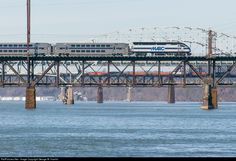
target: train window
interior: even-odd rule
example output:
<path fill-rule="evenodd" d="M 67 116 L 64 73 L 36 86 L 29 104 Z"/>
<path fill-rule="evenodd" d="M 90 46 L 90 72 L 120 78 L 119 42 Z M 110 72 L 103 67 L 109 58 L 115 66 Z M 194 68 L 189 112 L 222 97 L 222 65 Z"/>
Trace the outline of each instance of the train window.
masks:
<path fill-rule="evenodd" d="M 86 52 L 90 52 L 90 50 L 86 50 Z"/>
<path fill-rule="evenodd" d="M 19 52 L 24 52 L 21 50 L 19 50 Z"/>
<path fill-rule="evenodd" d="M 90 47 L 90 45 L 86 45 L 86 47 Z"/>
<path fill-rule="evenodd" d="M 94 53 L 95 51 L 96 50 L 92 50 L 90 51 Z"/>
<path fill-rule="evenodd" d="M 75 47 L 75 45 L 71 45 L 71 47 Z"/>
<path fill-rule="evenodd" d="M 111 45 L 106 45 L 106 47 L 111 47 Z"/>
<path fill-rule="evenodd" d="M 4 45 L 4 47 L 7 47 L 7 45 Z"/>
<path fill-rule="evenodd" d="M 19 45 L 14 44 L 14 47 L 17 47 Z"/>
<path fill-rule="evenodd" d="M 80 51 L 83 52 L 85 52 L 85 50 Z"/>
<path fill-rule="evenodd" d="M 3 46 L 1 45 L 0 45 L 1 48 Z"/>
<path fill-rule="evenodd" d="M 17 50 L 14 50 L 14 52 L 17 52 Z"/>
<path fill-rule="evenodd" d="M 76 50 L 76 52 L 80 52 L 80 50 Z"/>
<path fill-rule="evenodd" d="M 61 49 L 62 50 L 66 48 L 63 47 L 59 49 Z"/>
<path fill-rule="evenodd" d="M 29 45 L 29 47 L 33 47 L 33 45 Z"/>
<path fill-rule="evenodd" d="M 9 52 L 14 52 L 11 50 L 9 50 Z"/>
<path fill-rule="evenodd" d="M 71 50 L 71 52 L 75 52 L 75 50 Z"/>
<path fill-rule="evenodd" d="M 0 50 L 1 53 L 3 51 L 1 50 Z"/>
<path fill-rule="evenodd" d="M 27 45 L 24 45 L 24 47 L 27 47 Z"/>
<path fill-rule="evenodd" d="M 80 45 L 75 45 L 78 47 L 80 47 Z"/>
<path fill-rule="evenodd" d="M 95 47 L 95 45 L 91 45 L 91 47 Z"/>
<path fill-rule="evenodd" d="M 101 52 L 105 52 L 105 50 L 101 50 Z"/>
<path fill-rule="evenodd" d="M 105 45 L 101 45 L 101 47 L 105 47 Z"/>
<path fill-rule="evenodd" d="M 9 45 L 9 47 L 12 47 L 14 45 Z"/>
<path fill-rule="evenodd" d="M 100 45 L 96 45 L 96 47 L 102 47 Z"/>
<path fill-rule="evenodd" d="M 40 50 L 44 50 L 46 48 L 41 48 L 43 47 L 39 48 Z"/>
<path fill-rule="evenodd" d="M 81 45 L 81 47 L 85 47 L 85 45 Z"/>
<path fill-rule="evenodd" d="M 24 50 L 24 52 L 27 52 L 27 50 Z"/>
<path fill-rule="evenodd" d="M 19 45 L 19 47 L 22 47 L 22 45 Z"/>
<path fill-rule="evenodd" d="M 5 52 L 7 52 L 7 50 L 2 51 Z"/>
<path fill-rule="evenodd" d="M 100 53 L 101 51 L 100 50 L 96 50 L 96 52 Z"/>

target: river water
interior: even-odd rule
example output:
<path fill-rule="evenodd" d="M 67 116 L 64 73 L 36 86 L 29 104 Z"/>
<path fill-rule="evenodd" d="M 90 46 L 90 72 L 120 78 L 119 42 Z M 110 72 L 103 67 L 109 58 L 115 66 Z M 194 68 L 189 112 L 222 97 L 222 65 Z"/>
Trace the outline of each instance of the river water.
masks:
<path fill-rule="evenodd" d="M 77 102 L 72 106 L 68 106 L 64 105 L 60 102 L 37 102 L 37 110 L 24 110 L 24 102 L 18 102 L 0 102 L 0 157 L 110 157 L 134 157 L 151 157 L 194 156 L 206 157 L 211 156 L 236 156 L 236 103 L 220 103 L 218 109 L 208 111 L 200 109 L 201 103 L 178 103 L 171 105 L 164 102 L 106 102 L 103 104 L 98 104 L 94 102 Z"/>

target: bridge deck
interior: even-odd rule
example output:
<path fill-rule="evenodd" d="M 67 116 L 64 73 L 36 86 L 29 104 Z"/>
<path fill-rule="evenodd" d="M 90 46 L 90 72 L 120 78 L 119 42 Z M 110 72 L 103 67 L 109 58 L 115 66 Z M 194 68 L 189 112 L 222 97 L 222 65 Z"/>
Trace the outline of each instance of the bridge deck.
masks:
<path fill-rule="evenodd" d="M 185 61 L 183 60 L 190 61 L 206 61 L 210 60 L 221 61 L 236 61 L 236 57 L 234 56 L 221 56 L 213 57 L 209 58 L 205 56 L 198 56 L 181 57 L 174 56 L 150 57 L 146 57 L 122 56 L 38 56 L 36 57 L 30 57 L 30 60 L 39 61 Z M 27 56 L 0 56 L 0 61 L 22 61 L 27 60 Z"/>

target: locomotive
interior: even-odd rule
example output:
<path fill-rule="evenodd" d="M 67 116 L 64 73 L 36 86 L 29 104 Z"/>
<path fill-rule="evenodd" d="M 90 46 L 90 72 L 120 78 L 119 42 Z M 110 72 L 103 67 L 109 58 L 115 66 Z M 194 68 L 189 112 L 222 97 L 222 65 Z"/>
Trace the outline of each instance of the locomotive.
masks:
<path fill-rule="evenodd" d="M 136 56 L 150 56 L 167 55 L 182 56 L 191 55 L 191 49 L 186 44 L 179 42 L 133 42 L 130 49 L 131 53 L 135 55 Z"/>

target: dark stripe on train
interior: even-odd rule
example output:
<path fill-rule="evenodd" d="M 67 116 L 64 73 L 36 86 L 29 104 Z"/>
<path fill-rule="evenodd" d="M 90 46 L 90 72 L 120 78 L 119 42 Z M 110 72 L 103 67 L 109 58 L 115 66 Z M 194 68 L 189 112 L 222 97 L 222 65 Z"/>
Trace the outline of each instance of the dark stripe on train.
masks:
<path fill-rule="evenodd" d="M 153 48 L 154 47 L 150 48 L 132 48 L 135 49 L 139 49 L 152 50 Z M 177 48 L 168 48 L 162 47 L 166 49 L 164 50 L 168 49 L 173 50 L 171 49 L 175 50 L 173 49 L 179 49 Z M 184 49 L 186 49 L 191 50 L 189 48 L 183 48 Z M 183 49 L 181 48 L 179 48 L 181 50 Z"/>

